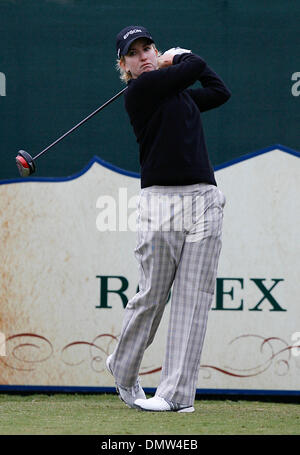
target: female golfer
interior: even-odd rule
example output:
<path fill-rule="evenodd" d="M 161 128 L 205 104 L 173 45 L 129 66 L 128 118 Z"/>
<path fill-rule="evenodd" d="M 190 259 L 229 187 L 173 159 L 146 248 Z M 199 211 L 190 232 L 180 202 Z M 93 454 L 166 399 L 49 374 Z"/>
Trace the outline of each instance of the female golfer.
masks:
<path fill-rule="evenodd" d="M 213 299 L 221 242 L 223 211 L 225 197 L 217 187 L 212 166 L 207 151 L 201 119 L 202 112 L 220 106 L 229 99 L 230 93 L 223 82 L 202 58 L 185 49 L 174 48 L 160 55 L 149 32 L 143 26 L 128 26 L 117 35 L 118 66 L 123 79 L 128 85 L 125 95 L 125 106 L 139 145 L 141 176 L 141 192 L 138 209 L 138 230 L 135 254 L 139 264 L 139 291 L 127 304 L 121 333 L 115 351 L 107 359 L 107 368 L 113 375 L 120 398 L 130 407 L 151 411 L 193 412 L 195 395 L 202 348 L 206 330 L 208 313 Z M 139 370 L 145 349 L 152 343 L 158 327 L 172 286 L 172 297 L 165 355 L 161 373 L 161 378 L 154 397 L 147 399 L 138 379 Z M 197 88 L 190 88 L 197 80 L 202 85 Z"/>

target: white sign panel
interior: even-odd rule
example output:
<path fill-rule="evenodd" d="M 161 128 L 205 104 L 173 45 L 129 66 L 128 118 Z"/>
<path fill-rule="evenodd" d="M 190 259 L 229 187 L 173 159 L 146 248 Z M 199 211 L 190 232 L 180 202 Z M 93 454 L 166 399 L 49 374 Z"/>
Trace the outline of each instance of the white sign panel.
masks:
<path fill-rule="evenodd" d="M 0 305 L 0 389 L 17 386 L 43 388 L 60 387 L 105 389 L 114 385 L 113 379 L 105 369 L 105 359 L 113 350 L 121 329 L 124 308 L 131 297 L 137 292 L 138 272 L 134 251 L 136 235 L 135 209 L 140 188 L 140 179 L 106 167 L 96 160 L 77 178 L 53 181 L 30 180 L 0 185 L 0 232 L 1 272 Z M 216 179 L 227 200 L 224 218 L 223 246 L 216 285 L 215 300 L 210 312 L 198 383 L 198 390 L 225 391 L 300 392 L 300 342 L 299 263 L 299 155 L 279 148 L 263 152 L 216 171 Z M 159 381 L 166 336 L 170 299 L 154 342 L 147 350 L 141 368 L 142 386 L 155 389 Z"/>

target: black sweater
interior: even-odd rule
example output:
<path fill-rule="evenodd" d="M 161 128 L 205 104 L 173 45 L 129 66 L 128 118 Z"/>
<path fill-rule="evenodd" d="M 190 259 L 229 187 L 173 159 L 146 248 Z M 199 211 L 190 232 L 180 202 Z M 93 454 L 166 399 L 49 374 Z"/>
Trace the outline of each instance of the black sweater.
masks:
<path fill-rule="evenodd" d="M 141 188 L 156 185 L 186 185 L 198 183 L 207 183 L 216 185 L 213 169 L 208 156 L 201 119 L 200 113 L 219 106 L 228 100 L 231 94 L 223 82 L 212 69 L 210 69 L 202 58 L 192 53 L 184 53 L 173 58 L 173 64 L 166 68 L 143 73 L 136 79 L 130 80 L 125 95 L 125 105 L 140 148 Z M 202 88 L 192 89 L 188 87 L 194 84 L 197 80 L 201 82 Z"/>

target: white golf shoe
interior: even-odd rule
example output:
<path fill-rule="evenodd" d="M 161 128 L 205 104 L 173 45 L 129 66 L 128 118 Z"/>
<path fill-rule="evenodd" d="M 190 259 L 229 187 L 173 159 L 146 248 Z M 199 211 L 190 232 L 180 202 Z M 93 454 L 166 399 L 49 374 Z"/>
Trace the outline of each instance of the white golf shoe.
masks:
<path fill-rule="evenodd" d="M 146 400 L 146 396 L 139 382 L 139 378 L 137 378 L 137 380 L 134 386 L 130 387 L 124 387 L 119 384 L 115 381 L 116 390 L 118 394 L 120 399 L 129 407 L 134 408 L 138 408 L 135 404 L 134 402 L 138 399 Z M 110 365 L 110 362 L 112 355 L 111 355 L 107 357 L 106 362 L 106 366 L 108 370 L 112 375 L 113 377 L 113 372 Z"/>
<path fill-rule="evenodd" d="M 188 406 L 170 402 L 159 396 L 155 396 L 149 399 L 136 399 L 134 403 L 136 407 L 142 410 L 147 411 L 159 412 L 166 411 L 170 411 L 184 413 L 182 412 L 190 413 L 195 411 L 194 406 Z"/>

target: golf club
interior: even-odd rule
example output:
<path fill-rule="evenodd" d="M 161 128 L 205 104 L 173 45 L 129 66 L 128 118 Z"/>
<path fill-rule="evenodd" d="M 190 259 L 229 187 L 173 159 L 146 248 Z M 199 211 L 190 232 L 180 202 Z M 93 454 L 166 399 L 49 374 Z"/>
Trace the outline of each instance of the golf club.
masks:
<path fill-rule="evenodd" d="M 127 88 L 127 86 L 102 105 L 85 118 L 56 140 L 35 156 L 33 158 L 30 154 L 23 150 L 20 150 L 16 158 L 16 163 L 21 177 L 27 177 L 33 173 L 34 173 L 36 169 L 35 160 L 41 156 L 55 145 L 66 137 L 99 112 L 115 100 L 121 95 L 122 95 Z"/>

